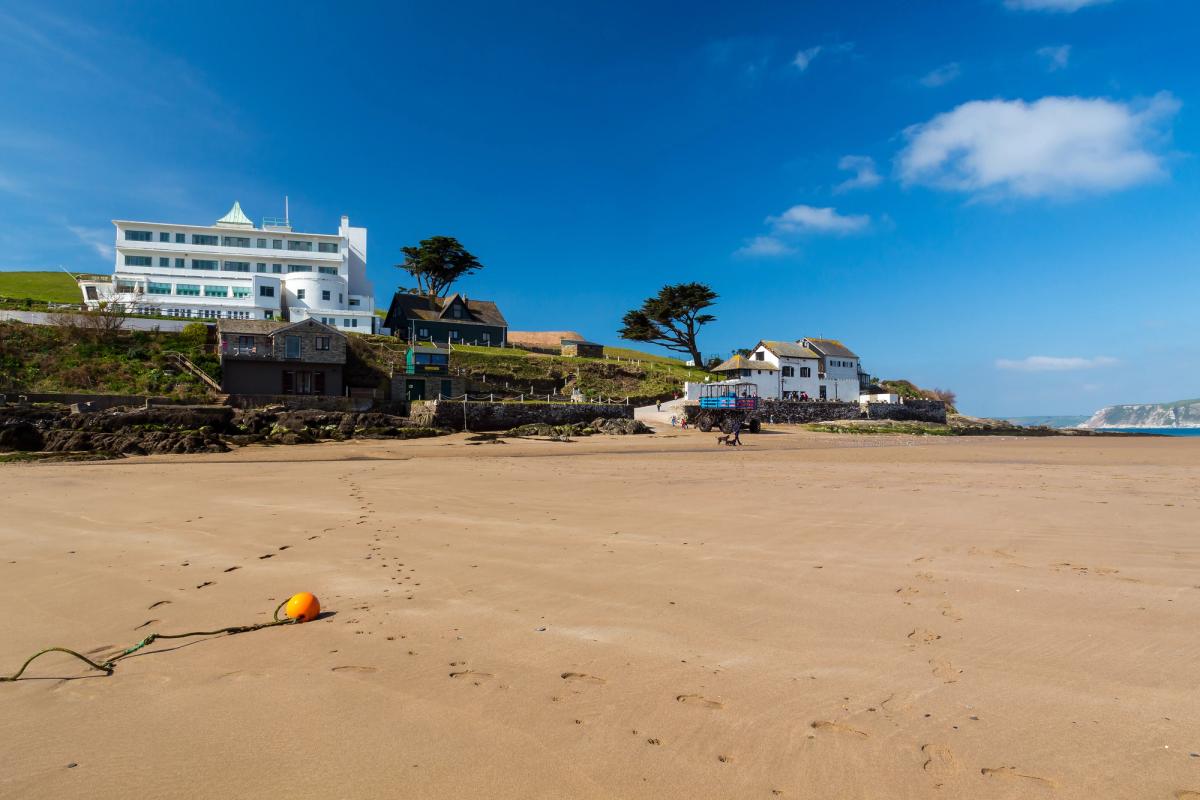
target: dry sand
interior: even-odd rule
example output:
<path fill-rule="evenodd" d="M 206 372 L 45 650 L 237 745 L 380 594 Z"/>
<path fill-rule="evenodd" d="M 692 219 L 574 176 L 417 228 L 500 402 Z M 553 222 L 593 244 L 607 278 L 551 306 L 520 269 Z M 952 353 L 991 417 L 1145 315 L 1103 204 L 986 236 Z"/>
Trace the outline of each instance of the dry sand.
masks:
<path fill-rule="evenodd" d="M 750 437 L 744 450 L 718 449 L 708 434 L 675 432 L 654 437 L 468 445 L 461 436 L 415 442 L 361 442 L 244 450 L 220 456 L 137 458 L 108 463 L 0 466 L 0 672 L 11 673 L 30 652 L 53 643 L 99 652 L 131 644 L 150 631 L 172 632 L 261 621 L 292 591 L 313 590 L 333 615 L 315 623 L 151 647 L 103 677 L 58 654 L 34 663 L 31 680 L 0 685 L 0 798 L 184 797 L 659 798 L 1193 798 L 1200 794 L 1200 441 L 1184 439 L 923 439 L 787 433 Z"/>

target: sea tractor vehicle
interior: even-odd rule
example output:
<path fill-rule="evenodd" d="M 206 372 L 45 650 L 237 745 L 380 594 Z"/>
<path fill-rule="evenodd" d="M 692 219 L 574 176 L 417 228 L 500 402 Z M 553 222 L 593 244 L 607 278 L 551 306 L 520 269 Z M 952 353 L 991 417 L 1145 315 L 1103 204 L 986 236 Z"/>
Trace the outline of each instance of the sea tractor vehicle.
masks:
<path fill-rule="evenodd" d="M 760 404 L 757 385 L 750 383 L 721 383 L 705 384 L 701 386 L 698 406 L 689 406 L 686 412 L 690 423 L 704 432 L 709 432 L 715 427 L 727 434 L 732 432 L 735 423 L 741 422 L 742 430 L 751 433 L 758 433 L 762 427 L 759 416 Z"/>

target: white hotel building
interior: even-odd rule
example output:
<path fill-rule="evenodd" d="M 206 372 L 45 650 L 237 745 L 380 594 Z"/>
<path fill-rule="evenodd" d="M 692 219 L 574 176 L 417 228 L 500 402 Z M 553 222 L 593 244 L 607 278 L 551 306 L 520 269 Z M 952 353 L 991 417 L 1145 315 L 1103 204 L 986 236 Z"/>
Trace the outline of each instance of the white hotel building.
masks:
<path fill-rule="evenodd" d="M 366 276 L 367 229 L 350 226 L 348 217 L 342 216 L 337 234 L 295 233 L 287 220 L 267 219 L 257 229 L 235 201 L 231 211 L 210 227 L 121 220 L 116 220 L 116 264 L 112 281 L 80 280 L 86 306 L 92 309 L 105 302 L 121 303 L 137 313 L 196 319 L 239 319 L 297 321 L 312 318 L 342 330 L 367 333 L 376 331 L 373 290 Z"/>

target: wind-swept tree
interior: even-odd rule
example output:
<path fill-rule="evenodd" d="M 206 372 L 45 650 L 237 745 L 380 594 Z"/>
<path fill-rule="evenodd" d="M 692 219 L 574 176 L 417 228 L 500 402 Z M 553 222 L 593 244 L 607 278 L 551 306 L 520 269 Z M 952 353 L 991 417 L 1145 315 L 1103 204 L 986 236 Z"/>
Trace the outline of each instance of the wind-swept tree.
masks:
<path fill-rule="evenodd" d="M 483 266 L 476 257 L 466 250 L 456 238 L 447 236 L 434 236 L 421 241 L 418 246 L 401 247 L 405 260 L 397 267 L 413 276 L 417 282 L 417 289 L 420 293 L 441 298 L 445 296 L 452 284 L 463 276 L 479 270 Z"/>
<path fill-rule="evenodd" d="M 623 327 L 618 334 L 624 339 L 655 344 L 672 351 L 690 354 L 696 366 L 704 363 L 697 344 L 697 335 L 700 327 L 715 320 L 715 316 L 701 312 L 712 305 L 718 295 L 707 285 L 699 283 L 684 283 L 665 286 L 654 296 L 646 299 L 640 308 L 629 311 L 623 316 Z"/>

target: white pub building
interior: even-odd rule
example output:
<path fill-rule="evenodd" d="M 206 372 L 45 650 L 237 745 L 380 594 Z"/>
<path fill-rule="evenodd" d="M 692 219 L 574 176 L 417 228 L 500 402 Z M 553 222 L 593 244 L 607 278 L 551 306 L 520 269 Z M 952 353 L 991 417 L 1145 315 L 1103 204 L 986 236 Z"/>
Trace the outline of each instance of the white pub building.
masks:
<path fill-rule="evenodd" d="M 134 313 L 206 320 L 227 319 L 301 321 L 311 318 L 345 331 L 372 333 L 376 328 L 373 289 L 366 276 L 367 228 L 350 226 L 348 217 L 342 216 L 337 234 L 295 233 L 287 219 L 265 219 L 257 229 L 236 201 L 229 213 L 210 226 L 116 220 L 116 266 L 111 280 L 80 280 L 86 306 L 94 309 L 102 303 L 119 303 Z"/>

